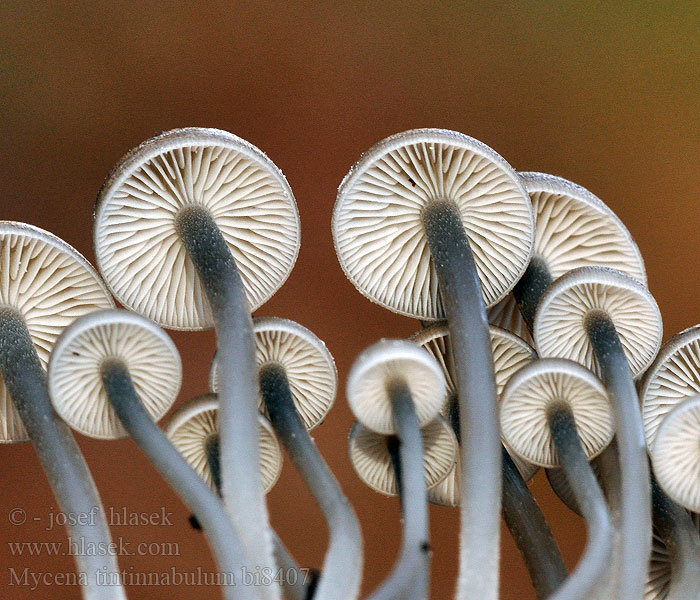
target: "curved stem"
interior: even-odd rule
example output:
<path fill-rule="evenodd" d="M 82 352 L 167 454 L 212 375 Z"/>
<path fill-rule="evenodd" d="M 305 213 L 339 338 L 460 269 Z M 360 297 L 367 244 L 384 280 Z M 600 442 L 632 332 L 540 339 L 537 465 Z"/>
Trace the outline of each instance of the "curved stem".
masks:
<path fill-rule="evenodd" d="M 362 573 L 362 538 L 358 520 L 353 510 L 308 432 L 296 409 L 284 368 L 276 363 L 262 366 L 259 372 L 260 389 L 274 428 L 280 437 L 291 458 L 319 505 L 329 526 L 329 545 L 314 596 L 314 600 L 351 600 L 358 597 Z"/>
<path fill-rule="evenodd" d="M 502 484 L 501 469 L 501 444 L 497 411 L 497 398 L 490 338 L 482 290 L 470 244 L 457 209 L 449 201 L 433 202 L 424 210 L 423 221 L 448 320 L 459 394 L 462 445 L 460 558 L 457 599 L 497 600 L 499 587 L 500 521 Z"/>
<path fill-rule="evenodd" d="M 588 529 L 588 542 L 584 553 L 575 570 L 552 597 L 552 600 L 581 600 L 589 597 L 607 571 L 613 547 L 613 529 L 611 517 L 603 494 L 580 441 L 573 415 L 567 404 L 554 404 L 550 409 L 548 417 L 553 440 L 580 510 L 586 521 Z"/>
<path fill-rule="evenodd" d="M 599 310 L 588 314 L 585 323 L 589 338 L 601 371 L 602 378 L 611 400 L 617 425 L 617 436 L 620 464 L 621 491 L 620 506 L 620 546 L 619 571 L 614 597 L 620 600 L 638 600 L 643 597 L 644 587 L 651 549 L 652 528 L 651 521 L 651 495 L 646 447 L 639 401 L 625 353 L 614 325 L 609 316 Z"/>
<path fill-rule="evenodd" d="M 513 292 L 521 314 L 530 332 L 532 333 L 534 320 L 537 308 L 544 293 L 553 280 L 551 273 L 545 261 L 539 257 L 533 256 L 524 274 L 514 287 Z"/>
<path fill-rule="evenodd" d="M 237 578 L 245 569 L 245 554 L 238 535 L 227 515 L 222 502 L 190 466 L 170 442 L 167 437 L 154 422 L 140 401 L 125 364 L 117 359 L 104 361 L 101 367 L 102 381 L 111 405 L 125 428 L 171 486 L 195 514 L 208 536 L 221 572 L 225 597 L 231 600 L 239 599 L 252 600 L 256 598 L 253 587 L 240 584 Z"/>
<path fill-rule="evenodd" d="M 87 465 L 68 427 L 56 414 L 49 398 L 46 376 L 23 318 L 12 309 L 4 308 L 0 310 L 0 372 L 34 446 L 62 512 L 79 516 L 67 524 L 69 539 L 88 548 L 110 548 L 112 541 L 102 503 Z M 124 600 L 126 596 L 120 581 L 119 567 L 113 553 L 86 553 L 77 554 L 75 559 L 82 586 L 82 596 L 87 600 Z"/>
<path fill-rule="evenodd" d="M 191 205 L 179 212 L 177 222 L 178 232 L 195 267 L 205 291 L 214 317 L 217 337 L 219 367 L 218 371 L 219 419 L 221 440 L 222 491 L 227 510 L 236 527 L 248 557 L 247 568 L 276 572 L 271 531 L 260 471 L 256 368 L 252 321 L 245 291 L 240 274 L 226 242 L 209 212 L 203 206 Z M 261 587 L 262 595 L 269 600 L 280 600 L 279 585 Z"/>
<path fill-rule="evenodd" d="M 503 472 L 502 513 L 507 526 L 525 562 L 538 598 L 543 599 L 549 597 L 562 583 L 569 574 L 558 546 L 538 504 L 505 447 L 502 447 Z M 457 437 L 461 444 L 459 415 L 457 404 L 457 397 L 452 397 L 448 405 L 448 418 Z"/>
<path fill-rule="evenodd" d="M 654 522 L 659 533 L 664 541 L 671 556 L 671 580 L 667 600 L 683 600 L 693 598 L 700 598 L 700 537 L 687 511 L 668 498 L 659 486 L 655 479 L 652 479 L 652 489 Z"/>
<path fill-rule="evenodd" d="M 568 571 L 559 548 L 547 523 L 535 499 L 506 449 L 503 447 L 503 505 L 502 510 L 504 519 L 517 546 L 525 562 L 538 598 L 542 599 L 550 597 L 562 584 L 567 579 Z"/>

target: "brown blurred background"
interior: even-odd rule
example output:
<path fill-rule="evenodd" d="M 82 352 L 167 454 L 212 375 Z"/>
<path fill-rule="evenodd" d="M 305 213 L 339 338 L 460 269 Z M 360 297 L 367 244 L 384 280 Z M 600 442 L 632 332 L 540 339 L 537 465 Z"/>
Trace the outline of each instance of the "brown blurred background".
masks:
<path fill-rule="evenodd" d="M 361 152 L 383 137 L 409 128 L 438 126 L 466 132 L 495 148 L 517 169 L 557 173 L 587 187 L 608 203 L 633 233 L 646 259 L 650 286 L 663 310 L 667 336 L 700 320 L 700 230 L 698 223 L 700 144 L 700 10 L 697 3 L 661 3 L 655 8 L 640 8 L 639 3 L 379 2 L 291 3 L 5 2 L 0 7 L 2 144 L 0 148 L 0 218 L 29 222 L 54 232 L 92 259 L 92 211 L 97 191 L 110 168 L 131 147 L 160 131 L 183 126 L 210 126 L 229 130 L 259 146 L 282 168 L 295 192 L 302 220 L 302 250 L 289 282 L 258 313 L 286 317 L 304 324 L 325 340 L 336 358 L 342 385 L 354 356 L 378 338 L 407 336 L 420 327 L 417 322 L 392 314 L 364 299 L 343 276 L 334 254 L 329 225 L 337 185 Z M 205 541 L 188 525 L 188 512 L 130 441 L 102 442 L 80 438 L 106 506 L 131 512 L 172 512 L 173 526 L 114 528 L 113 535 L 134 547 L 141 542 L 157 544 L 144 556 L 121 556 L 121 567 L 132 574 L 213 569 Z M 64 541 L 62 528 L 46 531 L 55 502 L 30 445 L 0 446 L 0 598 L 26 598 L 30 590 L 10 584 L 9 568 L 37 573 L 71 573 L 72 558 L 13 556 L 8 542 Z M 366 547 L 364 593 L 371 591 L 392 567 L 400 539 L 398 502 L 376 495 L 359 483 L 347 459 L 346 440 L 352 420 L 342 392 L 333 411 L 313 436 L 350 497 L 362 521 Z M 318 510 L 289 462 L 268 501 L 274 525 L 302 565 L 321 566 L 327 532 Z M 458 513 L 435 507 L 431 511 L 434 552 L 432 583 L 435 598 L 449 598 L 455 583 Z M 569 564 L 573 567 L 585 543 L 584 525 L 553 497 L 541 472 L 531 486 L 543 505 Z M 214 350 L 213 333 L 173 334 L 182 352 L 186 380 L 178 403 L 206 391 L 208 363 Z M 508 532 L 503 530 L 502 598 L 535 598 L 527 574 Z M 130 598 L 220 598 L 217 589 L 162 586 L 129 589 Z M 78 598 L 77 588 L 39 584 L 33 598 Z M 27 511 L 27 524 L 12 527 L 7 519 L 15 506 Z M 161 543 L 179 543 L 179 556 L 168 556 Z"/>

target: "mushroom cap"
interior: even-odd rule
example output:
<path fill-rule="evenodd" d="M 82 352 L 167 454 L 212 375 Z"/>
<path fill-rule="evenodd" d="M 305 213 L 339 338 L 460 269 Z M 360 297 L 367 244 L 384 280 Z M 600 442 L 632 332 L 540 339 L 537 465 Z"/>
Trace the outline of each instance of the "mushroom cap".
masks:
<path fill-rule="evenodd" d="M 689 397 L 700 393 L 700 325 L 689 328 L 673 336 L 661 348 L 654 361 L 642 377 L 639 394 L 642 404 L 642 413 L 646 439 L 649 450 L 653 451 L 657 431 L 664 419 L 673 408 Z"/>
<path fill-rule="evenodd" d="M 582 446 L 589 459 L 598 455 L 610 442 L 614 433 L 614 419 L 611 406 L 604 386 L 592 373 L 577 363 L 562 359 L 543 359 L 525 366 L 512 377 L 506 385 L 501 396 L 500 415 L 502 436 L 510 449 L 530 463 L 549 468 L 560 466 L 560 460 L 551 433 L 549 422 L 549 410 L 557 403 L 565 403 L 573 414 Z"/>
<path fill-rule="evenodd" d="M 95 270 L 83 256 L 68 244 L 54 235 L 37 227 L 17 222 L 0 221 L 0 304 L 16 311 L 22 315 L 33 342 L 42 366 L 46 368 L 52 348 L 61 331 L 75 319 L 89 312 L 113 307 L 114 303 L 106 287 Z M 0 376 L 0 443 L 28 441 L 28 434 L 4 383 Z"/>
<path fill-rule="evenodd" d="M 349 454 L 351 462 L 357 474 L 364 483 L 377 492 L 387 496 L 398 496 L 398 485 L 388 445 L 389 436 L 375 432 L 360 423 L 355 423 L 351 431 L 349 441 Z M 456 461 L 459 453 L 456 437 L 448 423 L 439 416 L 421 429 L 423 443 L 425 478 L 426 486 L 429 490 L 446 478 Z"/>
<path fill-rule="evenodd" d="M 206 449 L 206 443 L 211 436 L 219 433 L 218 417 L 219 403 L 217 394 L 207 394 L 191 400 L 183 405 L 173 414 L 166 427 L 165 433 L 173 444 L 202 479 L 216 492 L 216 488 L 209 464 Z M 264 493 L 268 493 L 276 483 L 281 473 L 283 460 L 281 448 L 273 427 L 267 418 L 258 413 L 260 459 Z"/>
<path fill-rule="evenodd" d="M 322 423 L 334 403 L 337 392 L 337 372 L 334 360 L 323 341 L 303 326 L 291 320 L 272 317 L 263 317 L 253 319 L 256 353 L 256 363 L 259 370 L 265 363 L 278 363 L 284 368 L 291 390 L 295 406 L 307 429 L 311 430 Z M 209 384 L 212 392 L 216 392 L 218 388 L 217 381 L 218 361 L 216 355 L 211 367 Z M 269 416 L 260 391 L 258 401 L 260 409 L 265 415 Z"/>
<path fill-rule="evenodd" d="M 435 359 L 424 349 L 409 340 L 388 340 L 384 339 L 374 344 L 363 351 L 356 359 L 349 373 L 346 386 L 346 395 L 351 409 L 358 421 L 375 432 L 386 435 L 394 434 L 397 430 L 394 420 L 393 408 L 388 386 L 395 381 L 404 381 L 410 390 L 416 413 L 421 427 L 425 426 L 439 414 L 445 400 L 445 377 L 442 369 Z"/>
<path fill-rule="evenodd" d="M 531 199 L 535 216 L 535 237 L 533 255 L 544 261 L 555 279 L 576 268 L 590 266 L 602 266 L 617 269 L 646 285 L 646 272 L 642 256 L 631 235 L 619 218 L 597 197 L 581 186 L 557 176 L 533 172 L 524 172 L 519 174 Z"/>
<path fill-rule="evenodd" d="M 657 432 L 655 442 L 651 452 L 654 471 L 660 486 L 673 501 L 696 513 L 700 512 L 700 395 L 696 395 L 676 406 L 666 417 Z"/>
<path fill-rule="evenodd" d="M 487 305 L 495 304 L 513 287 L 526 268 L 531 255 L 534 223 L 532 208 L 519 177 L 503 158 L 486 145 L 464 134 L 440 129 L 415 129 L 386 138 L 368 150 L 352 168 L 339 187 L 332 225 L 335 247 L 342 269 L 359 291 L 371 300 L 398 313 L 426 320 L 443 319 L 445 314 L 422 220 L 423 208 L 436 201 L 450 201 L 458 209 L 468 236 Z"/>
<path fill-rule="evenodd" d="M 673 558 L 661 536 L 653 528 L 652 545 L 647 578 L 645 583 L 644 600 L 665 600 L 669 594 L 672 574 L 672 568 Z"/>
<path fill-rule="evenodd" d="M 74 429 L 88 436 L 100 439 L 118 439 L 129 435 L 112 407 L 103 385 L 101 367 L 105 360 L 119 359 L 125 364 L 140 400 L 154 421 L 158 421 L 170 408 L 176 400 L 182 381 L 182 368 L 179 353 L 169 336 L 158 326 L 137 314 L 122 310 L 104 310 L 85 315 L 66 328 L 56 342 L 49 363 L 49 390 L 53 405 L 58 415 Z"/>
<path fill-rule="evenodd" d="M 487 311 L 487 317 L 490 324 L 501 328 L 511 332 L 530 345 L 534 345 L 534 341 L 521 314 L 513 293 L 511 291 L 499 302 L 491 307 Z"/>
<path fill-rule="evenodd" d="M 616 270 L 602 267 L 582 267 L 573 270 L 554 281 L 543 296 L 537 310 L 534 325 L 534 336 L 538 353 L 542 357 L 559 357 L 576 361 L 597 373 L 600 372 L 585 326 L 585 321 L 588 314 L 595 311 L 602 311 L 610 316 L 618 333 L 633 375 L 637 376 L 644 371 L 654 358 L 660 346 L 662 335 L 662 319 L 656 302 L 645 286 L 636 280 Z"/>
<path fill-rule="evenodd" d="M 177 329 L 200 329 L 212 326 L 213 320 L 203 287 L 176 230 L 176 216 L 183 207 L 198 205 L 206 208 L 218 226 L 231 251 L 243 281 L 251 311 L 266 302 L 286 280 L 296 260 L 300 242 L 299 216 L 291 189 L 280 170 L 255 146 L 225 131 L 203 128 L 186 128 L 169 131 L 148 140 L 128 153 L 111 172 L 100 191 L 95 212 L 94 236 L 98 266 L 111 290 L 121 303 L 166 327 Z"/>
<path fill-rule="evenodd" d="M 547 478 L 551 488 L 563 503 L 571 510 L 579 516 L 583 516 L 581 512 L 576 499 L 570 485 L 564 469 L 560 467 L 558 468 L 551 468 L 545 470 Z M 596 461 L 592 461 L 590 465 L 597 479 L 600 480 L 600 469 Z"/>

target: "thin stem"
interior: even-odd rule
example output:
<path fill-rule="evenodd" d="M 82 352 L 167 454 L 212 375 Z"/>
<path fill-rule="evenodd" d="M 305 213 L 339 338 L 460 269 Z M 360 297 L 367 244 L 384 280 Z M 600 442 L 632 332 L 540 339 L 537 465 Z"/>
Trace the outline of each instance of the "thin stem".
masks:
<path fill-rule="evenodd" d="M 549 597 L 561 584 L 566 579 L 568 572 L 559 548 L 539 506 L 507 450 L 502 446 L 503 468 L 503 481 L 502 514 L 508 528 L 525 562 L 538 598 L 543 599 Z M 448 402 L 448 411 L 449 421 L 461 445 L 460 427 L 457 396 L 453 396 Z"/>
<path fill-rule="evenodd" d="M 644 587 L 651 549 L 652 528 L 651 523 L 651 494 L 649 482 L 649 471 L 644 433 L 638 398 L 633 379 L 622 344 L 612 321 L 608 315 L 600 311 L 593 311 L 585 318 L 586 329 L 601 371 L 602 378 L 611 400 L 617 425 L 617 435 L 620 463 L 621 493 L 620 518 L 620 544 L 619 573 L 614 596 L 620 600 L 638 600 L 643 597 Z"/>
<path fill-rule="evenodd" d="M 102 503 L 87 465 L 68 427 L 55 412 L 48 395 L 47 378 L 23 318 L 11 308 L 1 308 L 0 313 L 0 372 L 34 446 L 62 512 L 80 517 L 69 521 L 66 525 L 70 539 L 88 548 L 110 548 L 112 541 Z M 112 553 L 94 553 L 89 552 L 75 556 L 83 597 L 87 600 L 124 600 L 126 596 L 120 581 L 119 569 L 116 558 Z"/>
<path fill-rule="evenodd" d="M 271 531 L 260 471 L 256 368 L 254 340 L 251 315 L 241 276 L 225 240 L 209 212 L 203 206 L 191 205 L 180 212 L 177 219 L 178 232 L 196 269 L 207 296 L 214 317 L 217 337 L 219 367 L 218 371 L 219 419 L 221 438 L 222 489 L 226 508 L 238 531 L 248 558 L 247 568 L 276 572 Z M 266 586 L 260 590 L 267 600 L 280 600 L 279 586 Z"/>
<path fill-rule="evenodd" d="M 320 507 L 329 526 L 329 544 L 321 573 L 314 596 L 314 600 L 352 600 L 358 596 L 362 574 L 362 537 L 357 517 L 328 466 L 319 452 L 296 409 L 285 371 L 281 365 L 271 363 L 261 367 L 259 373 L 260 389 L 272 423 L 295 466 L 303 478 Z"/>
<path fill-rule="evenodd" d="M 460 413 L 462 446 L 460 559 L 457 599 L 497 600 L 499 585 L 500 521 L 502 484 L 501 469 L 501 444 L 497 411 L 497 398 L 491 344 L 482 290 L 470 244 L 456 207 L 446 200 L 429 204 L 423 215 L 423 221 L 447 316 L 455 361 Z"/>
<path fill-rule="evenodd" d="M 125 364 L 117 359 L 105 360 L 101 367 L 102 381 L 111 405 L 125 428 L 171 486 L 194 513 L 207 534 L 221 572 L 225 597 L 232 600 L 239 599 L 252 600 L 256 598 L 253 587 L 240 584 L 237 578 L 245 569 L 245 554 L 239 536 L 228 517 L 222 502 L 197 474 L 170 442 L 168 438 L 153 421 L 141 402 L 135 389 Z"/>
<path fill-rule="evenodd" d="M 684 600 L 694 598 L 700 598 L 700 537 L 688 512 L 670 499 L 661 489 L 655 479 L 652 479 L 652 489 L 654 522 L 671 556 L 671 575 L 670 588 L 667 596 L 667 600 Z"/>
<path fill-rule="evenodd" d="M 613 541 L 613 529 L 611 517 L 603 494 L 580 441 L 574 417 L 568 405 L 563 403 L 557 403 L 551 407 L 548 416 L 552 437 L 575 498 L 588 527 L 588 542 L 584 553 L 575 570 L 552 597 L 552 600 L 581 600 L 589 597 L 607 571 L 612 551 Z"/>
<path fill-rule="evenodd" d="M 293 557 L 274 530 L 273 531 L 274 554 L 277 563 L 282 572 L 282 576 L 278 578 L 286 598 L 290 600 L 310 600 L 311 596 L 309 595 L 310 583 L 309 571 L 302 572 Z M 220 438 L 219 434 L 213 434 L 205 441 L 205 449 L 208 463 L 217 494 L 221 497 Z"/>
<path fill-rule="evenodd" d="M 551 273 L 545 261 L 539 257 L 533 256 L 524 274 L 514 287 L 513 292 L 521 314 L 530 332 L 532 333 L 534 320 L 537 308 L 544 293 L 553 280 Z"/>
<path fill-rule="evenodd" d="M 529 573 L 538 598 L 542 599 L 550 597 L 562 584 L 567 579 L 568 571 L 558 546 L 539 506 L 512 459 L 505 448 L 503 448 L 503 503 L 502 510 L 504 519 L 523 558 Z"/>

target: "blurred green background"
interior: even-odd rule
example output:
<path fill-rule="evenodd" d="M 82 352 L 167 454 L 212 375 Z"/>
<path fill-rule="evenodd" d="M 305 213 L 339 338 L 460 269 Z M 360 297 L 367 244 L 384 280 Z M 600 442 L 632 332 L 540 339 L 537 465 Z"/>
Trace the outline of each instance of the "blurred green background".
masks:
<path fill-rule="evenodd" d="M 329 228 L 337 184 L 361 153 L 382 137 L 413 127 L 444 127 L 468 133 L 495 148 L 518 170 L 538 170 L 562 175 L 586 187 L 603 199 L 631 230 L 646 260 L 650 286 L 664 314 L 666 337 L 700 320 L 700 229 L 698 225 L 700 194 L 700 7 L 699 3 L 411 2 L 209 2 L 6 2 L 0 5 L 1 74 L 0 218 L 32 223 L 56 233 L 93 260 L 91 225 L 95 197 L 107 172 L 128 149 L 160 131 L 183 126 L 210 126 L 229 130 L 257 145 L 284 171 L 296 195 L 302 221 L 302 248 L 296 268 L 282 290 L 258 312 L 294 319 L 320 335 L 336 358 L 342 383 L 356 354 L 378 338 L 408 336 L 420 325 L 367 302 L 345 279 L 335 257 Z M 188 512 L 129 441 L 103 442 L 80 438 L 105 503 L 121 511 L 172 511 L 174 526 L 115 527 L 112 535 L 132 544 L 178 542 L 180 556 L 165 556 L 156 549 L 145 556 L 122 556 L 119 563 L 128 572 L 155 573 L 213 568 L 206 544 L 187 522 Z M 0 597 L 10 600 L 26 598 L 29 589 L 10 585 L 10 570 L 49 574 L 32 597 L 58 599 L 79 597 L 77 588 L 58 585 L 50 575 L 73 571 L 71 557 L 14 556 L 8 542 L 64 541 L 63 530 L 45 531 L 55 502 L 29 444 L 0 447 Z M 343 393 L 325 423 L 313 435 L 353 502 L 362 521 L 366 546 L 364 593 L 371 591 L 391 568 L 400 540 L 398 501 L 377 496 L 359 483 L 347 459 L 346 440 L 352 421 Z M 327 542 L 321 515 L 288 460 L 281 479 L 268 497 L 272 520 L 300 563 L 320 567 Z M 458 517 L 454 510 L 432 508 L 433 555 L 433 597 L 448 598 L 455 585 Z M 541 473 L 532 483 L 571 567 L 585 544 L 584 524 L 553 497 Z M 186 379 L 179 402 L 206 391 L 208 364 L 214 349 L 213 333 L 173 334 L 182 352 Z M 510 537 L 503 531 L 502 599 L 535 598 L 526 571 Z M 219 598 L 218 589 L 163 586 L 129 589 L 131 598 Z M 9 526 L 8 515 L 13 507 L 23 507 L 30 518 L 24 526 Z"/>

